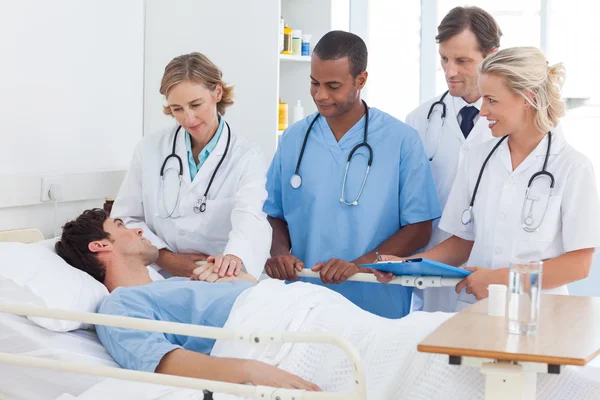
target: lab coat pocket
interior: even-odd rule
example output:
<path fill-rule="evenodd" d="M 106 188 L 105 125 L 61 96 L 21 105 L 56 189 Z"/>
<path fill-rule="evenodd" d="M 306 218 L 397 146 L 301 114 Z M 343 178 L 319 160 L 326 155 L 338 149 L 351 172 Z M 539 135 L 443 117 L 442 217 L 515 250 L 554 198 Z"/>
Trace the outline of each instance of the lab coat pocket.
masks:
<path fill-rule="evenodd" d="M 561 211 L 562 195 L 533 196 L 537 199 L 532 209 L 529 204 L 525 204 L 522 212 L 521 223 L 521 228 L 517 238 L 514 256 L 519 259 L 539 260 L 544 258 L 545 254 L 561 231 L 562 227 Z M 522 228 L 524 227 L 529 228 L 528 230 Z"/>
<path fill-rule="evenodd" d="M 218 241 L 227 242 L 229 234 L 232 229 L 232 212 L 235 205 L 235 197 L 230 197 L 228 198 L 224 198 L 212 200 L 207 200 L 206 204 L 205 217 L 203 220 L 203 229 L 206 236 L 211 240 Z"/>
<path fill-rule="evenodd" d="M 562 195 L 542 195 L 534 197 L 538 199 L 539 204 L 535 204 L 532 208 L 526 204 L 522 213 L 521 226 L 531 229 L 523 229 L 525 236 L 532 240 L 547 242 L 552 241 L 562 229 L 561 207 L 562 201 Z"/>

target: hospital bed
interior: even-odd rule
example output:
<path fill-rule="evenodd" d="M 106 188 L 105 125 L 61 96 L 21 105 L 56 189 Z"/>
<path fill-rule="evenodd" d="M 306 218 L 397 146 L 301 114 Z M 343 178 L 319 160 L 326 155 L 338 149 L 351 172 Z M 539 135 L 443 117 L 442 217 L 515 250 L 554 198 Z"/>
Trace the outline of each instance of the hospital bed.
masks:
<path fill-rule="evenodd" d="M 393 284 L 422 289 L 438 287 L 452 287 L 459 283 L 463 278 L 454 278 L 435 276 L 401 275 L 392 279 L 388 284 Z M 348 278 L 348 281 L 355 281 L 375 283 L 379 283 L 374 275 L 369 273 L 358 273 Z M 321 280 L 318 272 L 314 272 L 308 269 L 305 269 L 297 273 L 298 277 L 317 279 Z M 261 279 L 266 277 L 265 274 Z"/>
<path fill-rule="evenodd" d="M 0 388 L 0 394 L 10 386 L 22 385 L 21 392 L 12 394 L 24 398 L 41 397 L 39 393 L 44 393 L 44 399 L 49 395 L 48 387 L 33 394 L 34 386 L 40 387 L 44 381 L 51 383 L 52 389 L 56 391 L 57 383 L 52 381 L 60 375 L 48 374 L 43 378 L 35 377 L 30 368 L 89 375 L 98 377 L 150 383 L 204 391 L 204 399 L 212 399 L 212 393 L 226 393 L 258 399 L 287 400 L 314 399 L 334 400 L 366 398 L 365 376 L 358 352 L 349 341 L 341 337 L 324 333 L 266 332 L 231 331 L 224 329 L 167 322 L 54 309 L 33 305 L 0 300 L 0 323 L 6 336 L 1 342 L 0 363 L 25 368 L 24 376 L 30 376 L 31 380 L 4 382 Z M 102 325 L 242 342 L 258 345 L 266 343 L 327 343 L 337 346 L 343 350 L 352 362 L 354 379 L 354 393 L 333 393 L 313 392 L 229 383 L 128 370 L 119 368 L 102 347 L 96 335 L 89 331 L 82 333 L 58 333 L 46 330 L 31 323 L 21 316 L 31 316 L 83 322 L 95 325 Z M 43 235 L 36 229 L 0 232 L 0 241 L 19 241 L 25 243 L 32 243 L 43 239 Z M 70 375 L 67 382 L 74 382 L 78 391 L 87 383 L 92 384 L 98 380 L 85 378 L 83 383 Z M 28 355 L 18 354 L 18 348 L 29 349 Z M 56 352 L 45 351 L 44 347 L 50 345 Z M 78 354 L 77 348 L 86 350 Z M 2 400 L 10 398 L 5 394 Z M 32 380 L 37 385 L 31 385 Z"/>
<path fill-rule="evenodd" d="M 13 398 L 54 398 L 63 393 L 79 394 L 98 383 L 106 382 L 101 379 L 107 377 L 209 391 L 204 398 L 210 398 L 210 392 L 222 392 L 263 399 L 365 399 L 365 376 L 358 354 L 346 340 L 328 335 L 279 333 L 242 332 L 153 321 L 142 321 L 121 317 L 104 316 L 96 314 L 76 313 L 53 310 L 32 306 L 10 305 L 0 301 L 0 383 L 0 398 L 7 400 Z M 6 311 L 19 315 L 41 315 L 63 319 L 73 319 L 110 325 L 117 324 L 127 327 L 139 327 L 143 329 L 227 339 L 247 343 L 282 342 L 297 342 L 310 341 L 339 344 L 352 361 L 355 383 L 353 393 L 325 393 L 303 392 L 225 383 L 124 370 L 119 368 L 99 342 L 94 332 L 82 330 L 68 333 L 57 333 L 46 330 L 21 317 L 2 313 Z M 465 311 L 447 320 L 459 323 L 460 327 L 449 325 L 454 332 L 462 334 L 470 331 L 474 321 L 469 325 L 460 325 L 460 318 L 469 315 Z M 32 238 L 20 231 L 21 241 L 32 242 L 42 238 L 38 232 L 38 238 Z M 461 365 L 468 365 L 472 358 L 467 354 L 462 354 Z M 596 380 L 600 381 L 600 369 L 590 372 Z M 12 240 L 13 236 L 0 233 L 0 240 Z M 19 380 L 14 379 L 16 370 L 21 371 Z M 7 388 L 12 388 L 12 393 L 1 395 Z M 496 392 L 502 395 L 507 393 L 501 388 Z M 451 354 L 442 352 L 436 347 L 434 353 Z M 438 330 L 447 328 L 447 324 L 442 324 Z M 469 311 L 482 311 L 476 307 Z M 419 345 L 419 350 L 428 351 L 423 347 Z M 480 307 L 485 307 L 485 303 L 479 303 Z M 428 344 L 427 339 L 421 345 Z M 488 325 L 488 320 L 481 324 Z"/>

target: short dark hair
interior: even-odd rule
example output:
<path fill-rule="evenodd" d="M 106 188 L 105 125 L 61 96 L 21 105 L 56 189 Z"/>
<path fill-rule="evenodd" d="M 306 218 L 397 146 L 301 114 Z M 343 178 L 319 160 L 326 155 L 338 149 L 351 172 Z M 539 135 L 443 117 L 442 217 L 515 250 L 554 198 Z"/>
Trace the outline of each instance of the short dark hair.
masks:
<path fill-rule="evenodd" d="M 337 30 L 329 32 L 322 37 L 313 49 L 313 53 L 317 55 L 322 60 L 336 60 L 344 58 L 348 58 L 350 65 L 350 73 L 354 79 L 367 68 L 368 54 L 367 48 L 365 42 L 358 36 L 352 33 Z"/>
<path fill-rule="evenodd" d="M 492 50 L 500 46 L 500 39 L 502 35 L 502 31 L 493 16 L 481 8 L 474 6 L 460 6 L 452 9 L 443 19 L 438 27 L 438 34 L 435 38 L 438 44 L 444 42 L 467 29 L 471 30 L 477 39 L 479 50 L 485 55 L 489 54 Z"/>
<path fill-rule="evenodd" d="M 100 282 L 104 283 L 106 268 L 97 257 L 97 255 L 89 250 L 89 243 L 100 240 L 106 239 L 110 239 L 110 235 L 104 229 L 103 224 L 109 216 L 101 209 L 95 208 L 83 212 L 78 218 L 73 221 L 67 222 L 63 227 L 61 238 L 55 245 L 56 253 L 72 266 L 81 270 L 87 273 Z"/>

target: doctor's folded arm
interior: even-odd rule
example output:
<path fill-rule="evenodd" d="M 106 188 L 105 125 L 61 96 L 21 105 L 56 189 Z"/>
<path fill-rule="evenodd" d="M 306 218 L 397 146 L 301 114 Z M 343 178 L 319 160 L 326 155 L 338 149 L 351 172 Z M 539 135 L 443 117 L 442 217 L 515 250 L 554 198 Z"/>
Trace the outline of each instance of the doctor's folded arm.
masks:
<path fill-rule="evenodd" d="M 600 244 L 600 204 L 594 171 L 590 160 L 569 145 L 559 121 L 566 107 L 561 99 L 561 89 L 565 74 L 562 64 L 548 65 L 546 58 L 537 48 L 518 47 L 501 50 L 487 57 L 479 68 L 479 87 L 482 97 L 481 117 L 487 119 L 495 139 L 479 145 L 462 160 L 440 223 L 440 228 L 452 235 L 449 239 L 418 256 L 457 266 L 465 264 L 472 273 L 454 288 L 459 295 L 455 311 L 459 311 L 478 300 L 488 297 L 488 284 L 508 284 L 510 261 L 544 261 L 542 287 L 546 293 L 568 294 L 567 284 L 588 277 L 594 252 Z M 389 274 L 376 273 L 380 281 L 387 282 L 391 278 Z M 385 260 L 398 259 L 392 256 L 384 256 Z"/>
<path fill-rule="evenodd" d="M 111 217 L 122 219 L 129 228 L 136 227 L 143 228 L 144 236 L 159 248 L 159 257 L 156 263 L 163 274 L 199 278 L 204 269 L 197 269 L 196 261 L 207 261 L 220 276 L 236 276 L 243 270 L 258 279 L 268 258 L 271 242 L 271 228 L 262 209 L 266 196 L 266 162 L 261 150 L 238 135 L 223 117 L 227 108 L 233 104 L 233 87 L 226 85 L 221 72 L 207 57 L 198 52 L 175 57 L 165 68 L 160 90 L 166 101 L 163 112 L 176 120 L 177 126 L 144 137 L 135 150 L 131 164 L 112 209 Z"/>
<path fill-rule="evenodd" d="M 456 175 L 460 159 L 480 144 L 493 138 L 486 119 L 480 116 L 482 100 L 478 87 L 478 67 L 486 56 L 498 50 L 502 32 L 493 16 L 481 8 L 473 6 L 458 6 L 449 11 L 438 26 L 436 40 L 439 46 L 440 63 L 445 75 L 448 90 L 421 104 L 406 117 L 406 123 L 416 129 L 421 137 L 431 168 L 442 210 L 446 205 Z M 451 286 L 438 288 L 415 289 L 413 308 L 418 310 L 450 312 L 454 310 L 458 296 Z M 440 219 L 433 221 L 432 236 L 425 249 L 430 249 L 452 236 L 440 228 Z"/>
<path fill-rule="evenodd" d="M 398 285 L 377 285 L 361 282 L 345 281 L 357 272 L 372 272 L 357 265 L 374 262 L 376 258 L 375 252 L 408 256 L 426 246 L 431 234 L 431 221 L 440 217 L 441 212 L 429 164 L 417 131 L 382 111 L 368 106 L 361 98 L 360 93 L 367 80 L 367 47 L 360 37 L 348 32 L 333 31 L 326 34 L 314 48 L 311 62 L 310 91 L 318 112 L 290 126 L 283 134 L 267 175 L 268 197 L 264 206 L 273 230 L 271 257 L 265 265 L 265 272 L 274 279 L 298 280 L 297 272 L 307 267 L 320 274 L 320 280 L 308 279 L 312 283 L 323 285 L 343 295 L 364 310 L 389 318 L 401 318 L 410 312 L 412 289 Z"/>

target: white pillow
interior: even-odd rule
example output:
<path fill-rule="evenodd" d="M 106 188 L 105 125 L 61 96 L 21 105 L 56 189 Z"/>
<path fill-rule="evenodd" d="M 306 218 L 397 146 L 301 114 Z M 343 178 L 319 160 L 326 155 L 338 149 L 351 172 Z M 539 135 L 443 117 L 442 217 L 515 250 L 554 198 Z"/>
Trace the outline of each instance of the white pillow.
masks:
<path fill-rule="evenodd" d="M 108 294 L 106 287 L 86 273 L 71 266 L 55 253 L 54 246 L 57 239 L 51 239 L 32 244 L 14 243 L 15 242 L 0 243 L 0 298 L 15 301 L 27 302 L 53 308 L 84 312 L 96 312 L 100 303 Z M 91 325 L 78 322 L 34 317 L 27 317 L 33 322 L 47 329 L 60 332 L 64 332 L 79 329 L 88 329 Z M 165 279 L 149 267 L 152 280 Z"/>
<path fill-rule="evenodd" d="M 48 241 L 42 244 L 0 243 L 0 276 L 30 291 L 41 300 L 46 307 L 86 312 L 96 312 L 98 305 L 108 293 L 106 287 L 86 273 L 71 266 L 47 247 Z M 63 332 L 83 328 L 89 328 L 89 325 L 78 322 L 32 317 L 27 317 L 32 321 L 43 327 L 54 331 Z M 8 282 L 0 283 L 0 294 L 7 297 L 6 288 Z"/>

